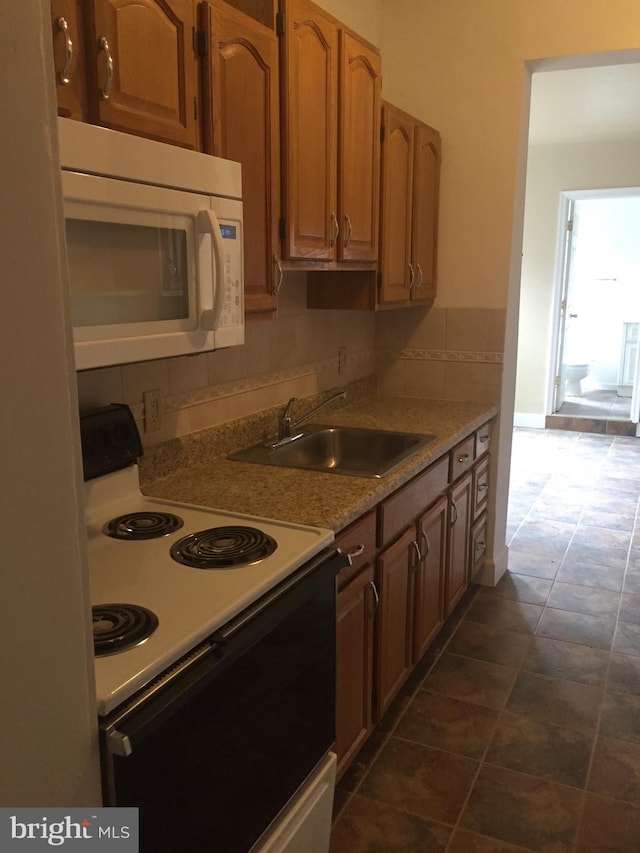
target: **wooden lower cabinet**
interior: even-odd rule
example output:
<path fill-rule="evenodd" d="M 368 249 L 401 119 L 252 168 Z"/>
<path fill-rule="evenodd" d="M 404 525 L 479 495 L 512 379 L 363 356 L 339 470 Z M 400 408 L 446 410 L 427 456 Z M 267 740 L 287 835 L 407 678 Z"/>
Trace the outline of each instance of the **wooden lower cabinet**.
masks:
<path fill-rule="evenodd" d="M 347 553 L 357 554 L 352 566 L 344 570 L 338 578 L 337 621 L 336 748 L 338 756 L 338 776 L 342 775 L 376 724 L 381 719 L 467 589 L 486 556 L 489 467 L 488 441 L 480 440 L 491 432 L 487 424 L 472 433 L 337 537 L 335 544 Z"/>
<path fill-rule="evenodd" d="M 447 558 L 445 617 L 450 614 L 466 590 L 469 582 L 469 560 L 470 526 L 472 517 L 473 479 L 470 471 L 451 486 L 449 497 L 448 548 Z"/>
<path fill-rule="evenodd" d="M 412 590 L 412 575 L 419 565 L 415 530 L 412 526 L 392 545 L 378 556 L 378 575 L 380 587 L 380 604 L 377 637 L 377 717 L 382 716 L 389 706 L 406 680 L 412 668 L 412 653 L 410 639 L 410 627 L 412 623 L 412 609 L 410 605 L 410 594 Z"/>
<path fill-rule="evenodd" d="M 373 672 L 373 645 L 377 592 L 374 582 L 374 568 L 370 563 L 337 592 L 337 640 L 336 705 L 336 744 L 335 749 L 338 759 L 338 777 L 345 770 L 373 729 L 372 688 Z"/>
<path fill-rule="evenodd" d="M 447 499 L 443 496 L 418 521 L 419 535 L 418 539 L 421 557 L 418 570 L 415 574 L 416 587 L 414 601 L 413 662 L 418 663 L 439 631 L 444 621 L 444 579 L 447 538 Z"/>

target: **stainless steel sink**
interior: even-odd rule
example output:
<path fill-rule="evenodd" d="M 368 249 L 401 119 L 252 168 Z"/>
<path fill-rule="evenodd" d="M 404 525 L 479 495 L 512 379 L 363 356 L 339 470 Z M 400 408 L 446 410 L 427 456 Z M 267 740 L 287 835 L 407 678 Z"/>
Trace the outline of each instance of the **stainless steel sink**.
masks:
<path fill-rule="evenodd" d="M 229 459 L 268 465 L 378 478 L 384 476 L 409 457 L 427 446 L 436 439 L 436 435 L 386 431 L 364 428 L 310 424 L 295 432 L 291 437 L 258 444 L 230 454 Z"/>

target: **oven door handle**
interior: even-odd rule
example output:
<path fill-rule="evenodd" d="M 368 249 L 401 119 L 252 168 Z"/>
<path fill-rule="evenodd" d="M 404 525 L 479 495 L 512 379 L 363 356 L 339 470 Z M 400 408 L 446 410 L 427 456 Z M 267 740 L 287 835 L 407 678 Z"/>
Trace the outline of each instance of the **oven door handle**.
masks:
<path fill-rule="evenodd" d="M 244 610 L 165 674 L 161 676 L 100 724 L 105 748 L 112 754 L 123 757 L 129 757 L 141 742 L 185 702 L 209 685 L 246 651 L 258 642 L 311 595 L 316 586 L 349 564 L 347 556 L 340 554 L 334 549 L 324 549 L 291 575 Z"/>

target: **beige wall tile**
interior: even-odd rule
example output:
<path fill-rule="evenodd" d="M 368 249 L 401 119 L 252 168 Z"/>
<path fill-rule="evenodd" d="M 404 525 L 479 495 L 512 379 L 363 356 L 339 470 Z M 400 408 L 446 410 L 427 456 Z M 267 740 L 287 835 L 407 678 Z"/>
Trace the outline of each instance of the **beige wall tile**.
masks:
<path fill-rule="evenodd" d="M 80 410 L 95 408 L 114 402 L 123 402 L 124 396 L 122 378 L 122 367 L 114 367 L 85 371 L 76 372 L 79 404 Z"/>
<path fill-rule="evenodd" d="M 158 389 L 162 398 L 167 395 L 169 387 L 169 378 L 168 359 L 157 360 L 126 365 L 122 366 L 122 398 L 121 402 L 133 405 L 142 401 L 144 391 Z"/>
<path fill-rule="evenodd" d="M 410 315 L 407 320 L 406 335 L 406 343 L 402 345 L 409 348 L 440 350 L 445 348 L 445 337 L 446 331 L 447 309 L 438 308 L 434 306 L 413 309 L 407 312 Z"/>
<path fill-rule="evenodd" d="M 444 376 L 443 399 L 462 401 L 482 401 L 486 400 L 487 391 L 485 381 L 485 364 L 453 362 L 445 362 L 444 367 Z"/>
<path fill-rule="evenodd" d="M 167 360 L 168 372 L 168 394 L 179 394 L 207 387 L 208 383 L 208 353 L 198 354 L 199 355 L 173 358 Z"/>
<path fill-rule="evenodd" d="M 486 348 L 488 352 L 497 352 L 502 353 L 504 350 L 504 346 L 506 323 L 506 309 L 494 309 L 487 311 L 487 335 Z"/>
<path fill-rule="evenodd" d="M 428 399 L 443 399 L 444 378 L 443 363 L 435 361 L 413 360 L 404 360 L 404 396 Z"/>
<path fill-rule="evenodd" d="M 486 351 L 487 339 L 487 319 L 491 311 L 484 309 L 468 309 L 455 308 L 447 310 L 446 324 L 445 347 L 447 351 L 475 351 L 482 352 Z"/>
<path fill-rule="evenodd" d="M 407 316 L 407 311 L 403 309 L 398 310 L 380 311 L 375 317 L 375 343 L 376 347 L 397 349 L 402 348 L 405 344 L 406 336 L 405 332 Z"/>

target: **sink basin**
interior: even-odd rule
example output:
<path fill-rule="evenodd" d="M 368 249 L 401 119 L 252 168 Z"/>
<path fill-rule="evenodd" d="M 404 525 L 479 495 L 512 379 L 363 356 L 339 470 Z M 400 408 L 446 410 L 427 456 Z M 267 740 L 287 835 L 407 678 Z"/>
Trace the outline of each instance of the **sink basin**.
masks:
<path fill-rule="evenodd" d="M 405 433 L 363 428 L 312 424 L 295 431 L 293 436 L 289 439 L 258 444 L 230 454 L 229 459 L 268 465 L 378 478 L 384 476 L 413 454 L 421 450 L 436 439 L 436 435 Z"/>

